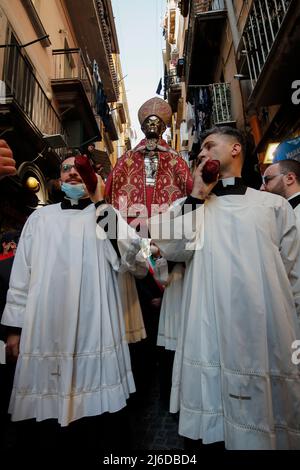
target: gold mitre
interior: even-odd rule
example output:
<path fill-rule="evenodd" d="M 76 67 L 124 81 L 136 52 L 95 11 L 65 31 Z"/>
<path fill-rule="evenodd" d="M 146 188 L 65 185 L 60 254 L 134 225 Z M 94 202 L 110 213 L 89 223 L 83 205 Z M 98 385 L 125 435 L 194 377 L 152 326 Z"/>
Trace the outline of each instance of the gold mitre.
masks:
<path fill-rule="evenodd" d="M 172 110 L 169 104 L 162 99 L 157 97 L 154 97 L 145 102 L 140 108 L 138 112 L 138 118 L 141 126 L 145 120 L 150 116 L 154 115 L 158 117 L 167 125 L 170 123 L 172 115 Z"/>

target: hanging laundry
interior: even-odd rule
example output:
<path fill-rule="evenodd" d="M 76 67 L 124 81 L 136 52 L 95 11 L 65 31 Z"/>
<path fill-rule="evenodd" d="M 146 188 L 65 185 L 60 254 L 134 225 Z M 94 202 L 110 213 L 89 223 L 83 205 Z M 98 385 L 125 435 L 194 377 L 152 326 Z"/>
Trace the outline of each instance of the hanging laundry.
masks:
<path fill-rule="evenodd" d="M 199 86 L 194 88 L 193 92 L 193 96 L 195 115 L 195 125 L 196 131 L 199 137 L 203 131 L 210 127 L 210 120 L 212 112 L 212 108 L 210 92 L 209 86 Z"/>
<path fill-rule="evenodd" d="M 107 127 L 109 124 L 110 109 L 107 103 L 107 98 L 104 91 L 102 82 L 98 82 L 96 97 L 96 111 L 97 113 L 101 118 L 105 127 Z"/>
<path fill-rule="evenodd" d="M 162 80 L 161 77 L 156 91 L 156 94 L 160 95 L 162 88 Z"/>

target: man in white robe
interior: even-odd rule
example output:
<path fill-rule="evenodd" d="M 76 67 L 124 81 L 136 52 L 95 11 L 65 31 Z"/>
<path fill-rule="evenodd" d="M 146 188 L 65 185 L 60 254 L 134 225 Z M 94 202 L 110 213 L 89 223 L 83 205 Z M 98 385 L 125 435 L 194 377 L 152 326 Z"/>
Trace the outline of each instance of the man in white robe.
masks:
<path fill-rule="evenodd" d="M 286 160 L 281 160 L 267 167 L 262 178 L 264 179 L 260 189 L 263 191 L 267 191 L 281 196 L 287 199 L 294 210 L 298 225 L 298 230 L 300 227 L 300 162 L 293 159 L 284 159 Z M 300 155 L 298 157 L 300 160 Z"/>
<path fill-rule="evenodd" d="M 1 322 L 11 328 L 7 341 L 7 354 L 18 359 L 10 407 L 13 422 L 34 419 L 38 422 L 55 419 L 63 428 L 82 418 L 99 416 L 107 412 L 114 413 L 125 407 L 129 394 L 135 391 L 124 327 L 124 322 L 117 282 L 117 271 L 127 269 L 136 272 L 138 268 L 144 276 L 147 271 L 141 259 L 139 269 L 135 263 L 135 255 L 139 248 L 138 236 L 117 213 L 119 240 L 110 240 L 104 229 L 96 223 L 96 215 L 101 226 L 101 214 L 108 206 L 101 203 L 97 209 L 87 195 L 86 189 L 74 165 L 74 156 L 63 161 L 61 169 L 61 181 L 66 197 L 62 203 L 51 205 L 35 211 L 26 222 L 19 243 L 12 271 L 6 305 Z M 97 192 L 103 194 L 104 184 Z"/>
<path fill-rule="evenodd" d="M 152 218 L 151 235 L 165 257 L 174 261 L 187 261 L 182 302 L 182 318 L 174 363 L 171 399 L 171 412 L 180 411 L 179 434 L 195 441 L 194 449 L 206 444 L 225 442 L 226 449 L 300 449 L 300 366 L 293 363 L 294 341 L 300 338 L 299 324 L 300 304 L 300 278 L 299 235 L 293 210 L 285 199 L 276 195 L 247 188 L 240 179 L 243 160 L 243 139 L 238 130 L 221 126 L 206 133 L 199 156 L 201 162 L 195 172 L 192 195 L 185 200 L 181 209 L 174 208 L 173 212 Z M 202 177 L 202 168 L 209 159 L 220 160 L 219 183 L 204 184 Z"/>

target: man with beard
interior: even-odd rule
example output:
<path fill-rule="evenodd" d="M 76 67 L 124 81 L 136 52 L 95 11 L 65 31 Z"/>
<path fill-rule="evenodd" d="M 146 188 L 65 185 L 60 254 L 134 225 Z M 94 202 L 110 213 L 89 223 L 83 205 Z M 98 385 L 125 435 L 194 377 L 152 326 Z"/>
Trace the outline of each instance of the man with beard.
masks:
<path fill-rule="evenodd" d="M 135 390 L 124 326 L 123 315 L 117 283 L 117 272 L 122 269 L 136 271 L 135 256 L 127 257 L 131 247 L 131 240 L 135 241 L 139 238 L 117 213 L 118 235 L 124 229 L 128 237 L 110 239 L 101 225 L 102 217 L 101 212 L 109 207 L 103 201 L 94 206 L 74 164 L 75 158 L 69 156 L 61 165 L 61 188 L 65 195 L 64 202 L 47 206 L 36 211 L 28 218 L 21 235 L 12 271 L 6 306 L 3 314 L 2 323 L 13 330 L 7 337 L 7 356 L 17 360 L 15 379 L 9 409 L 13 421 L 18 421 L 19 438 L 17 445 L 27 449 L 36 448 L 60 448 L 65 451 L 73 449 L 85 452 L 90 449 L 99 453 L 130 448 L 127 420 L 124 410 L 129 394 Z M 99 176 L 99 199 L 103 199 L 104 184 Z M 146 270 L 143 264 L 139 267 L 145 274 Z"/>
<path fill-rule="evenodd" d="M 282 142 L 277 148 L 274 155 L 273 164 L 267 167 L 262 178 L 263 182 L 260 189 L 263 191 L 267 191 L 281 196 L 288 200 L 288 201 L 293 208 L 300 228 L 300 137 Z"/>
<path fill-rule="evenodd" d="M 299 324 L 300 304 L 300 243 L 294 212 L 286 200 L 277 195 L 255 190 L 246 186 L 241 177 L 244 155 L 244 141 L 242 133 L 238 129 L 222 126 L 208 130 L 202 137 L 199 165 L 195 171 L 193 191 L 180 205 L 171 209 L 169 213 L 154 217 L 150 224 L 152 237 L 166 259 L 186 262 L 182 299 L 181 323 L 174 364 L 171 400 L 171 412 L 180 411 L 179 434 L 187 437 L 186 449 L 195 450 L 205 448 L 236 450 L 300 449 L 300 384 L 299 367 L 292 357 L 296 342 L 300 336 Z M 219 178 L 213 182 L 205 183 L 203 168 L 209 160 L 218 160 L 220 164 Z"/>

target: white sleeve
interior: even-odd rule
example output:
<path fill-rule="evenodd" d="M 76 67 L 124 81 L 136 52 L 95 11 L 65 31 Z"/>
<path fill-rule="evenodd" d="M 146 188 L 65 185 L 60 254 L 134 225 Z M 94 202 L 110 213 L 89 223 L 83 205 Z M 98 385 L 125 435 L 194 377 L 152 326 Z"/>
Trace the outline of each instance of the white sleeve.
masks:
<path fill-rule="evenodd" d="M 162 257 L 157 259 L 156 258 L 153 268 L 153 273 L 154 279 L 164 286 L 168 284 L 169 278 L 169 274 L 168 263 L 166 259 L 167 258 Z"/>
<path fill-rule="evenodd" d="M 172 206 L 167 212 L 153 217 L 149 220 L 149 228 L 152 240 L 159 248 L 162 256 L 171 261 L 180 262 L 187 262 L 192 258 L 194 251 L 202 249 L 204 241 L 204 224 L 205 204 L 201 204 L 197 209 L 185 211 L 185 207 L 183 203 Z M 182 206 L 184 211 L 182 214 Z"/>
<path fill-rule="evenodd" d="M 96 211 L 97 220 L 101 219 L 101 223 L 97 225 L 97 236 L 103 240 L 108 239 L 114 244 L 116 250 L 119 251 L 120 257 L 117 263 L 115 261 L 116 256 L 112 257 L 115 262 L 111 263 L 114 269 L 120 272 L 130 271 L 135 276 L 140 278 L 145 277 L 148 271 L 147 262 L 140 252 L 140 238 L 132 227 L 131 228 L 123 218 L 118 210 L 107 204 L 101 204 Z M 106 232 L 103 228 L 106 224 L 108 228 Z M 102 214 L 105 214 L 107 211 L 107 216 L 102 218 Z"/>
<path fill-rule="evenodd" d="M 284 199 L 282 205 L 277 211 L 277 218 L 279 222 L 279 227 L 280 231 L 279 235 L 280 239 L 280 254 L 284 264 L 292 289 L 298 317 L 300 320 L 300 235 L 299 230 L 297 227 L 297 223 L 293 209 L 290 206 Z"/>
<path fill-rule="evenodd" d="M 135 277 L 142 278 L 146 276 L 148 271 L 148 267 L 147 262 L 141 252 L 141 239 L 133 228 L 129 226 L 118 211 L 116 211 L 118 216 L 118 246 L 121 257 L 121 261 L 120 272 L 130 271 Z"/>
<path fill-rule="evenodd" d="M 32 243 L 34 231 L 33 227 L 36 214 L 34 213 L 27 221 L 23 229 L 16 252 L 11 273 L 9 287 L 6 304 L 3 314 L 1 323 L 8 326 L 23 328 L 23 326 L 29 288 L 31 272 L 31 257 Z"/>
<path fill-rule="evenodd" d="M 300 205 L 298 205 L 295 209 L 294 207 L 294 212 L 296 219 L 296 223 L 299 234 L 300 234 Z"/>

